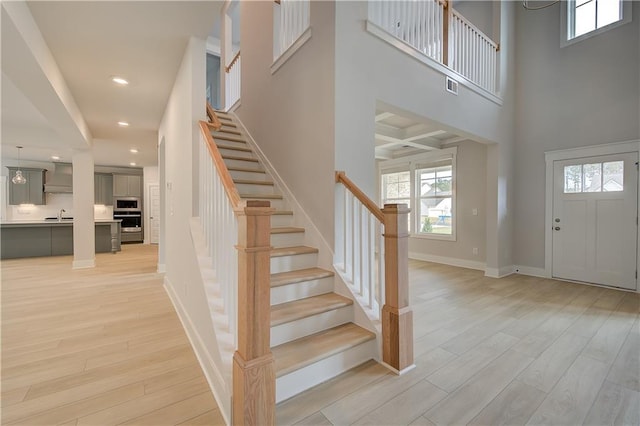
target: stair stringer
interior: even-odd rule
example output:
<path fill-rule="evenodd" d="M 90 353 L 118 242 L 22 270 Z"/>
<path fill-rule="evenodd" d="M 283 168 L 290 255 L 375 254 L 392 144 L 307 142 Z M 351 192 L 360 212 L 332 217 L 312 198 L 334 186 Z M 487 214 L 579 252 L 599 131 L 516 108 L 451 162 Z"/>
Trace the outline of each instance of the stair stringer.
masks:
<path fill-rule="evenodd" d="M 318 266 L 334 272 L 334 292 L 354 301 L 353 308 L 353 322 L 359 326 L 375 334 L 376 338 L 375 351 L 372 355 L 373 359 L 380 363 L 382 362 L 382 339 L 381 324 L 379 320 L 372 319 L 351 289 L 344 280 L 340 270 L 334 266 L 334 252 L 326 240 L 277 171 L 262 150 L 237 114 L 228 111 L 227 115 L 232 115 L 240 131 L 246 136 L 246 141 L 252 148 L 267 172 L 283 195 L 293 213 L 294 226 L 305 228 L 305 245 L 318 248 Z"/>

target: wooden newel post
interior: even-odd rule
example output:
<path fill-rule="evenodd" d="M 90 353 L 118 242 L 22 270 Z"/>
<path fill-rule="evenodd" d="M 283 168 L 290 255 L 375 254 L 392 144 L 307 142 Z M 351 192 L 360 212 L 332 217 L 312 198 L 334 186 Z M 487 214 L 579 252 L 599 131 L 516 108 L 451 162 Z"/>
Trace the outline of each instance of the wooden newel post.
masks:
<path fill-rule="evenodd" d="M 275 378 L 274 361 L 270 348 L 270 217 L 273 210 L 268 201 L 247 201 L 236 211 L 238 220 L 238 297 L 237 320 L 238 346 L 233 358 L 233 377 L 232 424 L 237 425 L 275 425 Z"/>
<path fill-rule="evenodd" d="M 413 365 L 413 327 L 412 312 L 409 305 L 408 270 L 408 216 L 409 210 L 406 204 L 386 204 L 382 210 L 384 217 L 385 265 L 385 303 L 382 310 L 383 361 L 394 369 L 400 372 Z"/>

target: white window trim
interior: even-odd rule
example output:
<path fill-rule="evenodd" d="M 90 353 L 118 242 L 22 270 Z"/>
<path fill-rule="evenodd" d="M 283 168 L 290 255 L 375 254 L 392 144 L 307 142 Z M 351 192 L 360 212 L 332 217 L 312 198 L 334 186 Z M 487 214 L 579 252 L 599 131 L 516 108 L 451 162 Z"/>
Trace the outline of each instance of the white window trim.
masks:
<path fill-rule="evenodd" d="M 435 162 L 439 160 L 451 158 L 453 183 L 452 188 L 452 232 L 450 235 L 442 234 L 427 234 L 417 232 L 418 217 L 413 213 L 409 233 L 411 238 L 447 241 L 457 241 L 457 174 L 456 165 L 457 147 L 446 148 L 446 149 L 389 160 L 384 161 L 379 163 L 378 178 L 379 186 L 381 183 L 382 175 L 386 173 L 391 173 L 403 171 L 409 171 L 411 176 L 412 192 L 411 196 L 412 206 L 412 213 L 417 212 L 417 203 L 420 199 L 418 186 L 416 184 L 416 177 L 415 173 L 417 169 L 416 164 L 421 164 L 427 162 Z M 378 191 L 378 197 L 381 197 L 381 191 Z"/>
<path fill-rule="evenodd" d="M 571 26 L 569 9 L 575 4 L 575 0 L 562 1 L 561 14 L 561 20 L 560 43 L 561 47 L 566 47 L 584 40 L 598 35 L 632 21 L 632 2 L 628 0 L 622 0 L 622 19 L 571 39 L 569 39 L 569 30 Z"/>

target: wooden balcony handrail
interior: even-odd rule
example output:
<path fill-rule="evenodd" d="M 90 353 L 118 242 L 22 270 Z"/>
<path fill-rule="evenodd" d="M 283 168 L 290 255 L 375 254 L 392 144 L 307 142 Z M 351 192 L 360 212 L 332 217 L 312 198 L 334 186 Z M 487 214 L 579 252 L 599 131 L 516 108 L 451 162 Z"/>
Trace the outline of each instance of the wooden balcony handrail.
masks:
<path fill-rule="evenodd" d="M 216 113 L 212 106 L 207 102 L 206 105 L 206 111 L 209 121 L 212 125 L 215 130 L 219 130 L 222 126 L 222 124 L 219 120 Z"/>
<path fill-rule="evenodd" d="M 241 199 L 231 176 L 214 141 L 213 137 L 211 134 L 211 129 L 215 129 L 214 124 L 203 121 L 200 121 L 199 124 L 207 145 L 208 150 L 224 187 L 225 191 L 234 210 L 239 208 L 241 203 Z"/>
<path fill-rule="evenodd" d="M 241 51 L 239 50 L 231 61 L 228 66 L 225 67 L 226 74 L 227 73 L 229 73 L 235 64 L 239 59 L 240 57 Z"/>
<path fill-rule="evenodd" d="M 482 36 L 486 40 L 497 50 L 499 50 L 499 44 L 495 42 L 488 36 L 476 26 L 473 24 L 459 12 L 452 7 L 451 6 L 450 10 L 452 14 L 456 16 L 460 20 L 464 22 L 464 23 Z"/>
<path fill-rule="evenodd" d="M 384 224 L 384 215 L 381 209 L 349 179 L 346 175 L 344 171 L 335 171 L 335 179 L 336 183 L 342 183 L 380 222 Z"/>

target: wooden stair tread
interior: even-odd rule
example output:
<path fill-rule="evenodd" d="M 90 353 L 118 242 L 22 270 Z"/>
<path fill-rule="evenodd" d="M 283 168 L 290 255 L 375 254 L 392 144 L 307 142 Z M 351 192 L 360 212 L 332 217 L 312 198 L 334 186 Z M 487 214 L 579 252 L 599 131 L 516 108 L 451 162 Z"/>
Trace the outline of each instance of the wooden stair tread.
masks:
<path fill-rule="evenodd" d="M 318 249 L 316 248 L 305 246 L 290 246 L 292 247 L 287 247 L 273 248 L 271 251 L 271 258 L 276 257 L 296 255 L 318 253 Z"/>
<path fill-rule="evenodd" d="M 232 166 L 226 168 L 230 171 L 246 172 L 253 173 L 261 173 L 266 174 L 266 171 L 262 169 L 249 168 Z"/>
<path fill-rule="evenodd" d="M 242 161 L 253 162 L 258 163 L 259 161 L 258 159 L 252 158 L 241 157 L 237 156 L 227 155 L 222 155 L 223 160 L 224 159 L 231 160 L 238 160 Z"/>
<path fill-rule="evenodd" d="M 233 146 L 231 145 L 217 144 L 218 149 L 232 150 L 236 151 L 245 152 L 252 152 L 254 151 L 250 148 Z"/>
<path fill-rule="evenodd" d="M 293 215 L 293 212 L 288 210 L 276 210 L 272 212 L 272 215 Z"/>
<path fill-rule="evenodd" d="M 374 334 L 360 327 L 353 323 L 348 323 L 271 348 L 275 361 L 276 378 L 300 369 L 321 360 L 351 348 L 375 338 Z"/>
<path fill-rule="evenodd" d="M 333 272 L 321 268 L 313 267 L 315 268 L 310 268 L 290 271 L 273 274 L 272 273 L 270 281 L 271 287 L 276 287 L 296 283 L 331 277 L 335 276 Z"/>
<path fill-rule="evenodd" d="M 328 293 L 275 305 L 271 307 L 271 327 L 276 326 L 330 311 L 347 306 L 352 305 L 353 301 L 343 296 L 333 293 Z"/>
<path fill-rule="evenodd" d="M 243 199 L 268 199 L 279 200 L 283 199 L 283 196 L 279 194 L 239 194 L 240 198 Z"/>
<path fill-rule="evenodd" d="M 224 128 L 225 126 L 228 127 L 236 128 L 237 126 L 236 124 L 225 120 L 226 121 L 222 122 L 221 123 Z"/>
<path fill-rule="evenodd" d="M 216 114 L 220 120 L 223 120 L 232 121 L 233 119 L 225 113 L 217 112 L 216 113 Z"/>
<path fill-rule="evenodd" d="M 217 134 L 215 135 L 213 135 L 215 141 L 216 140 L 221 140 L 234 142 L 245 143 L 246 145 L 246 140 L 229 136 Z"/>
<path fill-rule="evenodd" d="M 274 186 L 274 182 L 270 181 L 249 180 L 247 179 L 235 179 L 232 181 L 236 184 L 257 185 L 270 186 Z"/>
<path fill-rule="evenodd" d="M 305 232 L 305 228 L 297 227 L 274 227 L 273 229 L 272 227 L 270 232 L 273 236 L 273 234 L 277 234 L 298 233 L 303 233 Z"/>

